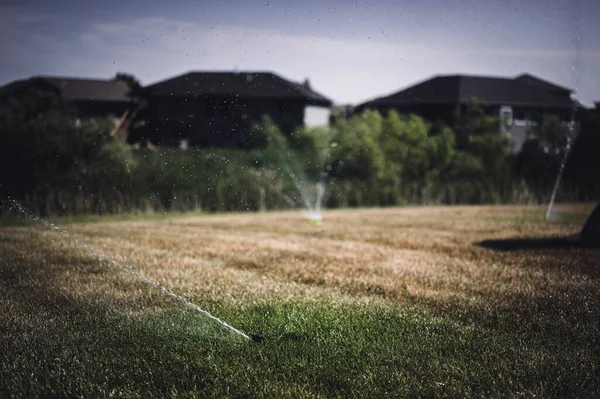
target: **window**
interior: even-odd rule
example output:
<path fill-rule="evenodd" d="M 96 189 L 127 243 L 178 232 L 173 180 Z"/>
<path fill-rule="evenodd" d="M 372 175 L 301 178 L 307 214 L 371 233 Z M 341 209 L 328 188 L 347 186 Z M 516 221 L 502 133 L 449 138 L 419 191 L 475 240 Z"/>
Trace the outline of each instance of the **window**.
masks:
<path fill-rule="evenodd" d="M 500 107 L 500 112 L 501 130 L 504 132 L 508 132 L 513 123 L 513 112 L 512 107 L 508 106 L 504 106 Z"/>

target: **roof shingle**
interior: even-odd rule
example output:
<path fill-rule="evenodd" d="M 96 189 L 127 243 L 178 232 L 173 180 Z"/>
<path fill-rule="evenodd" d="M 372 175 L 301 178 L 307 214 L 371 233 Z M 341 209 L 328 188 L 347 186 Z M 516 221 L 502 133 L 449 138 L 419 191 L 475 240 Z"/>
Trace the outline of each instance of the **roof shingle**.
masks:
<path fill-rule="evenodd" d="M 269 72 L 191 72 L 144 87 L 150 95 L 165 96 L 221 95 L 232 95 L 241 97 L 260 98 L 303 99 L 318 105 L 331 105 L 331 101 L 307 86 L 289 81 Z"/>
<path fill-rule="evenodd" d="M 44 76 L 39 76 L 12 82 L 0 88 L 4 93 L 21 89 L 33 84 L 40 83 L 56 90 L 64 100 L 71 101 L 94 101 L 117 102 L 131 102 L 131 98 L 128 96 L 129 90 L 128 86 L 124 83 L 119 81 L 79 78 Z"/>

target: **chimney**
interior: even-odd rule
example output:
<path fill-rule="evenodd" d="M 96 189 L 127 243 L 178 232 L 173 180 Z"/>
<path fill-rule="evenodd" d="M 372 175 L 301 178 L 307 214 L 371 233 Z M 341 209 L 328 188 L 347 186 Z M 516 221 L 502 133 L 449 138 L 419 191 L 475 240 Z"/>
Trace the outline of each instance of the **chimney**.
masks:
<path fill-rule="evenodd" d="M 305 88 L 310 89 L 310 82 L 308 78 L 305 79 L 303 84 Z"/>

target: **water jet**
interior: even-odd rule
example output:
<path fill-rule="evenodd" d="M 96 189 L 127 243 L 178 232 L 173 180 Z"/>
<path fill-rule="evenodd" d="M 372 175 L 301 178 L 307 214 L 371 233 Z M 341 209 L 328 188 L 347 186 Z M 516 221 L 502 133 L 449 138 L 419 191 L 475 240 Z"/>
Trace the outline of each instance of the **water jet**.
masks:
<path fill-rule="evenodd" d="M 111 265 L 116 267 L 142 280 L 162 292 L 162 293 L 171 297 L 183 304 L 202 314 L 238 335 L 248 340 L 254 340 L 250 336 L 213 315 L 199 306 L 190 301 L 186 298 L 177 294 L 167 287 L 153 280 L 127 263 L 118 261 L 113 255 L 101 249 L 95 247 L 66 230 L 55 225 L 39 217 L 26 209 L 18 202 L 9 197 L 9 201 L 18 212 L 31 219 L 42 224 L 49 229 L 60 233 L 65 237 L 72 240 L 77 246 L 84 249 L 90 254 L 100 260 L 106 261 Z"/>

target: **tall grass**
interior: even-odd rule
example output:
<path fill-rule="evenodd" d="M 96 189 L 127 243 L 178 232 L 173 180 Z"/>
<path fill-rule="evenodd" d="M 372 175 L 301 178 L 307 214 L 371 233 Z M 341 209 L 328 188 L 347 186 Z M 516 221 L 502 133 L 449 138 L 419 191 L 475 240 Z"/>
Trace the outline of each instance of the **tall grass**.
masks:
<path fill-rule="evenodd" d="M 144 149 L 133 151 L 134 166 L 130 174 L 117 180 L 112 178 L 108 172 L 87 180 L 85 186 L 69 183 L 36 190 L 18 198 L 30 211 L 40 215 L 67 215 L 183 212 L 188 211 L 215 212 L 291 209 L 290 198 L 297 207 L 304 207 L 298 189 L 288 173 L 286 165 L 275 162 L 262 150 L 208 149 L 193 149 L 185 151 L 170 149 L 151 150 Z M 508 204 L 522 204 L 543 203 L 544 199 L 535 194 L 522 182 L 515 182 L 502 192 L 491 192 L 473 181 L 439 181 L 426 183 L 410 182 L 394 184 L 383 181 L 364 181 L 349 179 L 338 179 L 334 177 L 326 182 L 325 206 L 331 208 L 410 205 L 475 204 L 489 203 Z M 306 172 L 301 164 L 295 165 L 294 172 L 309 190 L 317 182 L 312 170 Z M 558 192 L 557 200 L 567 202 L 579 199 L 578 193 L 563 185 Z M 1 207 L 0 212 L 4 217 L 14 215 L 15 211 L 5 204 Z"/>

